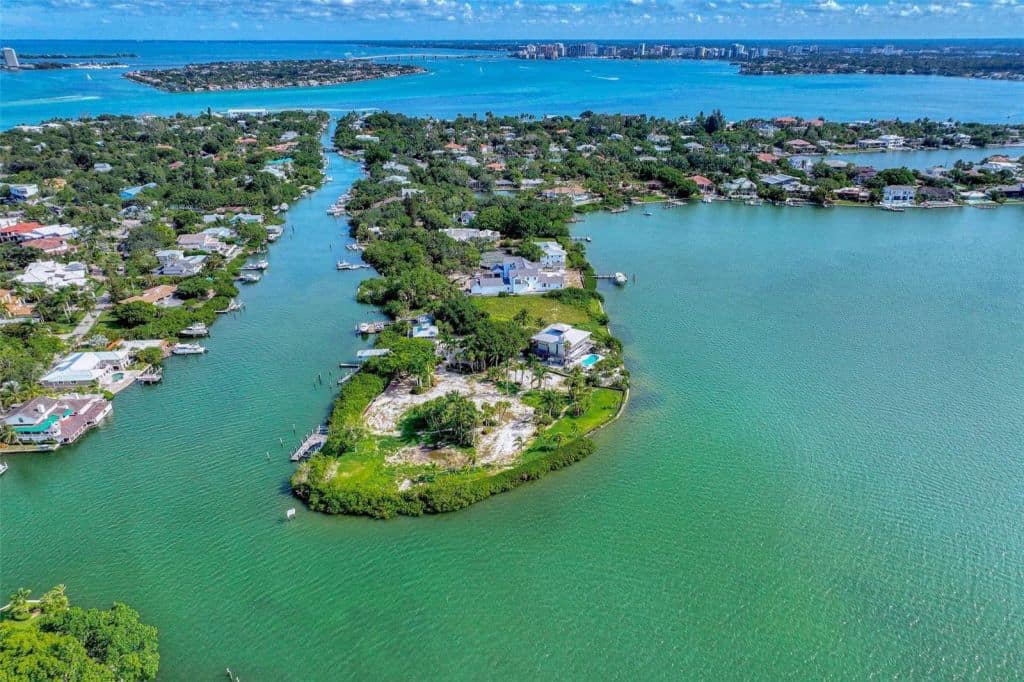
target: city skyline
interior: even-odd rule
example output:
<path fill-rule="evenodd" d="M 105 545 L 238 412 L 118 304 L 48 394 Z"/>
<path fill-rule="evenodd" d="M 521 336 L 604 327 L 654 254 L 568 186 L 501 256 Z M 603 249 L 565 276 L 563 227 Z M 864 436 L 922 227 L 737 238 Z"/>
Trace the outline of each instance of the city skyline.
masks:
<path fill-rule="evenodd" d="M 713 40 L 736 39 L 889 39 L 972 38 L 1000 38 L 1024 34 L 1024 0 L 964 0 L 949 3 L 880 1 L 844 2 L 837 0 L 601 0 L 593 2 L 568 2 L 564 0 L 479 0 L 471 3 L 452 0 L 261 0 L 225 5 L 214 0 L 125 0 L 101 5 L 92 0 L 12 0 L 6 4 L 3 19 L 6 40 L 47 39 L 149 39 L 158 24 L 161 39 L 336 40 L 439 39 L 453 40 L 586 39 Z"/>

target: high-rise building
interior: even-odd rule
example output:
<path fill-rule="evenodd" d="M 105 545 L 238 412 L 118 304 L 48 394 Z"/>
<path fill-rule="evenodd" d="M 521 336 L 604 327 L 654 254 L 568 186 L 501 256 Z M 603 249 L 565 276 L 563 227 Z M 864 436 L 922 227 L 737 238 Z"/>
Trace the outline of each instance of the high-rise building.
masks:
<path fill-rule="evenodd" d="M 2 48 L 4 65 L 9 68 L 18 68 L 20 65 L 17 55 L 14 49 L 9 47 Z"/>

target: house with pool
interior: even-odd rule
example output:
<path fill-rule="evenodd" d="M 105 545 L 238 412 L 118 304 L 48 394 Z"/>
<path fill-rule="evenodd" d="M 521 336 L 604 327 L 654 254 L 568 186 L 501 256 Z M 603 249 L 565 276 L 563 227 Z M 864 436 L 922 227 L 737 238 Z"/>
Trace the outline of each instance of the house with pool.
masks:
<path fill-rule="evenodd" d="M 50 444 L 52 449 L 60 445 L 73 442 L 108 416 L 112 410 L 112 403 L 99 395 L 81 395 L 73 394 L 54 398 L 46 396 L 38 397 L 14 409 L 3 417 L 5 424 L 13 427 L 19 443 L 30 445 Z"/>
<path fill-rule="evenodd" d="M 530 338 L 530 348 L 533 353 L 548 363 L 567 367 L 577 364 L 586 367 L 593 365 L 601 357 L 592 353 L 594 344 L 591 338 L 591 332 L 575 328 L 567 324 L 561 323 L 553 323 Z"/>

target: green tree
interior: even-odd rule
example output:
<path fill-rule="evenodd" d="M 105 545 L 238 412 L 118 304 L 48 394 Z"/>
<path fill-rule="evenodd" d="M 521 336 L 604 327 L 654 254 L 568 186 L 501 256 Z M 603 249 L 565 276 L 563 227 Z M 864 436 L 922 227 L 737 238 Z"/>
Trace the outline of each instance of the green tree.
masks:
<path fill-rule="evenodd" d="M 120 304 L 114 307 L 113 313 L 120 323 L 129 327 L 134 327 L 151 322 L 157 318 L 159 313 L 158 309 L 152 304 L 145 301 L 132 301 L 132 302 Z"/>
<path fill-rule="evenodd" d="M 148 680 L 155 678 L 159 664 L 159 658 L 156 628 L 142 623 L 138 613 L 127 605 L 116 603 L 108 610 L 73 608 L 39 618 L 39 626 L 42 631 L 68 635 L 83 643 L 89 657 L 101 663 L 115 674 L 116 678 L 123 681 Z"/>
<path fill-rule="evenodd" d="M 66 586 L 62 584 L 56 586 L 44 594 L 40 600 L 40 605 L 43 615 L 50 615 L 59 613 L 68 609 L 70 605 L 70 601 L 66 594 Z"/>
<path fill-rule="evenodd" d="M 0 680 L 38 682 L 57 680 L 84 682 L 102 682 L 115 680 L 114 674 L 89 657 L 82 643 L 73 637 L 56 633 L 42 631 L 35 627 L 20 627 L 12 624 L 0 623 Z"/>

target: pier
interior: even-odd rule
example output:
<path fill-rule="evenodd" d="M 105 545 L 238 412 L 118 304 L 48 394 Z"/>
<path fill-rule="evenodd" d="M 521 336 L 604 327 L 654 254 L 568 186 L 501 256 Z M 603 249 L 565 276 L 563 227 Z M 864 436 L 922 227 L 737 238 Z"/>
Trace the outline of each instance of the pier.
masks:
<path fill-rule="evenodd" d="M 328 429 L 324 424 L 317 427 L 306 436 L 290 457 L 291 462 L 298 462 L 306 459 L 314 453 L 322 448 L 327 439 L 327 435 Z"/>
<path fill-rule="evenodd" d="M 159 367 L 149 366 L 138 375 L 137 380 L 144 384 L 154 384 L 160 382 L 162 379 L 163 370 Z"/>

